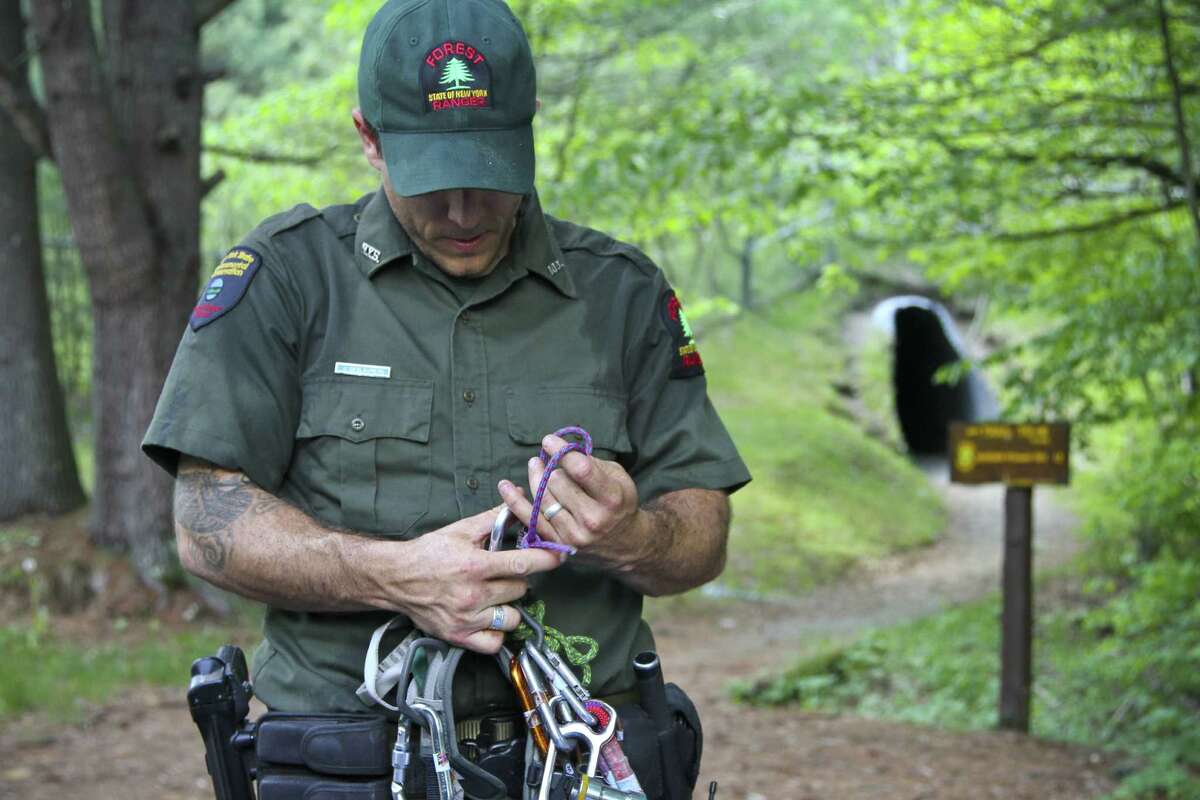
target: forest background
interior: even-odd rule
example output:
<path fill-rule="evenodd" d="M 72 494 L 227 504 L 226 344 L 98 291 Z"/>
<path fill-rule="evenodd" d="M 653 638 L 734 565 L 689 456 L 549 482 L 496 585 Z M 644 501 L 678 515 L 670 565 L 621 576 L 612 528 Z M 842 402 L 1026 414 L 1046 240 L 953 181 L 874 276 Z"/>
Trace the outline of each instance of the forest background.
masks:
<path fill-rule="evenodd" d="M 1080 588 L 1068 619 L 1094 655 L 1091 689 L 1073 700 L 1090 710 L 1077 736 L 1142 752 L 1122 791 L 1148 796 L 1195 797 L 1200 755 L 1200 444 L 1200 201 L 1197 197 L 1200 75 L 1200 8 L 1177 0 L 972 0 L 967 2 L 823 0 L 516 0 L 537 55 L 542 109 L 536 120 L 540 193 L 547 210 L 639 244 L 667 272 L 700 328 L 754 316 L 797 294 L 849 305 L 873 287 L 925 286 L 976 317 L 996 338 L 985 367 L 1001 388 L 1008 417 L 1070 420 L 1085 467 L 1077 493 L 1090 548 L 1073 572 Z M 169 484 L 136 450 L 183 321 L 208 268 L 258 220 L 294 205 L 347 202 L 375 187 L 350 125 L 359 41 L 377 3 L 334 0 L 298 4 L 272 0 L 67 3 L 0 2 L 0 201 L 0 228 L 9 234 L 0 266 L 10 302 L 0 321 L 0 459 L 5 471 L 0 518 L 69 512 L 90 499 L 90 529 L 96 543 L 128 554 L 141 580 L 164 596 L 182 585 L 170 543 Z M 843 664 L 836 679 L 810 669 L 785 676 L 749 699 L 817 703 L 818 694 L 862 689 Z M 30 583 L 16 567 L 4 580 Z M 28 635 L 23 621 L 4 635 Z"/>

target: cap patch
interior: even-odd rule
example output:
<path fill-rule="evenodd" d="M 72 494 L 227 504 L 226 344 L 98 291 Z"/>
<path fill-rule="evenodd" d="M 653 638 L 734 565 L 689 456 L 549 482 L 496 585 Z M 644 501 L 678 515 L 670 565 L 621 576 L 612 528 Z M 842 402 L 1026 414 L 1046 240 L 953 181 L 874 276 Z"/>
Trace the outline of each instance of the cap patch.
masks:
<path fill-rule="evenodd" d="M 680 303 L 673 290 L 668 290 L 663 296 L 660 305 L 661 319 L 672 340 L 673 348 L 672 363 L 670 378 L 685 378 L 703 375 L 704 369 L 701 357 L 696 346 L 692 330 Z"/>
<path fill-rule="evenodd" d="M 215 320 L 232 308 L 242 299 L 249 284 L 261 263 L 261 257 L 255 250 L 245 247 L 237 247 L 228 252 L 219 264 L 202 292 L 189 320 L 190 327 L 195 331 Z"/>
<path fill-rule="evenodd" d="M 490 65 L 482 52 L 474 46 L 462 41 L 447 41 L 436 46 L 429 51 L 420 68 L 420 79 L 425 99 L 426 111 L 440 111 L 457 108 L 492 108 Z"/>

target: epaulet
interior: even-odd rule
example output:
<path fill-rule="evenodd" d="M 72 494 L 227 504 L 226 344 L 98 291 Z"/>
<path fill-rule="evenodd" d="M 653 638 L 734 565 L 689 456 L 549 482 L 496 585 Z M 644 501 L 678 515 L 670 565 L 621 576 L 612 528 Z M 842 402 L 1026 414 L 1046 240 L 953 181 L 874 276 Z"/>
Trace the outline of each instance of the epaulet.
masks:
<path fill-rule="evenodd" d="M 260 231 L 266 236 L 270 237 L 291 229 L 308 220 L 321 216 L 322 212 L 308 204 L 300 204 L 287 211 L 268 218 L 259 226 Z"/>
<path fill-rule="evenodd" d="M 342 237 L 355 234 L 358 226 L 358 217 L 375 193 L 368 193 L 354 203 L 346 203 L 327 206 L 321 209 L 320 213 L 324 220 L 331 228 L 337 236 Z"/>
<path fill-rule="evenodd" d="M 563 252 L 583 251 L 595 256 L 605 258 L 619 257 L 626 259 L 648 275 L 659 271 L 658 267 L 638 248 L 597 230 L 546 215 L 556 241 Z"/>

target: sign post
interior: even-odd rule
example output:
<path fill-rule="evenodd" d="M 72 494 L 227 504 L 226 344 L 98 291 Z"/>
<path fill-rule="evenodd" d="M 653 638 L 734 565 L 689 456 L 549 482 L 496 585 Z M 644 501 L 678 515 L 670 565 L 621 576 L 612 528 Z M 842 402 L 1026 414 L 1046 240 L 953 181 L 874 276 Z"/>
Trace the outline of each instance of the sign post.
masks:
<path fill-rule="evenodd" d="M 997 725 L 1002 728 L 1028 732 L 1032 686 L 1032 627 L 1033 615 L 1032 548 L 1033 529 L 1032 510 L 1033 484 L 1038 483 L 1067 483 L 1069 479 L 1069 425 L 1061 423 L 1029 424 L 953 422 L 950 426 L 951 481 L 970 484 L 1001 482 L 1006 484 L 1002 586 L 1003 597 L 1000 688 Z"/>

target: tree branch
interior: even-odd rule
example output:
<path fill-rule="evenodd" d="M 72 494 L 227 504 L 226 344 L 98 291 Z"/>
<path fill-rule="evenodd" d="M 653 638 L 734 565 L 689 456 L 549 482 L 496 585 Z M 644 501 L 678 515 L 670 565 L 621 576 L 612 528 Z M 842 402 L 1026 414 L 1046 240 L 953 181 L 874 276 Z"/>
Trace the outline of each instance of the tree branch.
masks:
<path fill-rule="evenodd" d="M 6 112 L 18 132 L 37 158 L 53 158 L 50 134 L 44 111 L 32 94 L 27 83 L 18 79 L 8 65 L 0 63 L 0 111 Z"/>
<path fill-rule="evenodd" d="M 1175 131 L 1180 157 L 1189 211 L 1197 239 L 1198 246 L 1200 246 L 1200 202 L 1197 197 L 1197 181 L 1192 169 L 1190 146 L 1183 109 L 1180 79 L 1175 65 L 1171 42 L 1168 19 L 1164 0 L 1157 0 L 1157 11 L 1165 65 L 1172 90 L 1172 105 L 1175 121 Z"/>
<path fill-rule="evenodd" d="M 205 198 L 219 185 L 223 182 L 226 177 L 226 173 L 222 170 L 218 169 L 217 171 L 202 180 L 200 190 L 201 199 Z"/>
<path fill-rule="evenodd" d="M 194 7 L 194 16 L 195 24 L 198 29 L 209 22 L 228 6 L 235 0 L 196 0 Z"/>
<path fill-rule="evenodd" d="M 329 145 L 323 152 L 306 155 L 294 155 L 255 150 L 244 150 L 216 145 L 203 145 L 204 152 L 215 155 L 228 157 L 244 161 L 255 163 L 288 165 L 293 166 L 316 166 L 335 152 L 337 148 Z"/>
<path fill-rule="evenodd" d="M 1137 208 L 1123 213 L 1091 222 L 1055 228 L 1016 232 L 1003 232 L 995 234 L 992 238 L 998 241 L 1015 242 L 1024 242 L 1041 240 L 1061 236 L 1091 233 L 1119 226 L 1134 220 L 1167 212 L 1183 206 L 1183 201 L 1174 201 L 1163 205 Z"/>
<path fill-rule="evenodd" d="M 1174 187 L 1187 188 L 1189 175 L 1181 175 L 1165 162 L 1140 153 L 1104 153 L 1068 152 L 1049 154 L 1011 149 L 989 150 L 981 148 L 965 148 L 956 146 L 944 136 L 929 134 L 930 138 L 953 155 L 965 155 L 995 161 L 1008 161 L 1026 164 L 1058 164 L 1070 162 L 1078 162 L 1102 168 L 1113 166 L 1122 166 L 1143 171 Z M 1189 179 L 1194 185 L 1195 177 L 1193 173 Z"/>

